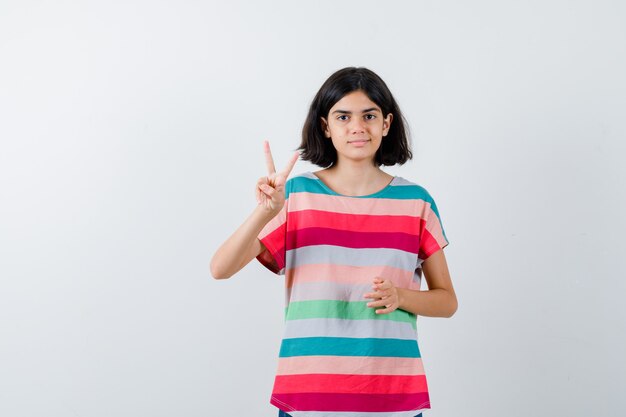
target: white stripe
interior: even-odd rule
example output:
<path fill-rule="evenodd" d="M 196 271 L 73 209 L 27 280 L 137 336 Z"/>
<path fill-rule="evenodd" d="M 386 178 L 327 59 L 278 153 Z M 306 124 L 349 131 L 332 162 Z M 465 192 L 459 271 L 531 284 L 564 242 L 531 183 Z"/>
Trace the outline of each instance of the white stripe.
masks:
<path fill-rule="evenodd" d="M 382 338 L 406 340 L 417 340 L 417 331 L 412 327 L 411 323 L 405 322 L 398 322 L 390 320 L 371 320 L 365 319 L 361 320 L 335 319 L 326 318 L 322 319 L 311 319 L 289 320 L 285 323 L 284 334 L 284 338 L 323 337 L 371 338 Z"/>
<path fill-rule="evenodd" d="M 417 254 L 412 253 L 397 249 L 383 248 L 350 248 L 332 245 L 314 245 L 288 250 L 286 254 L 286 268 L 294 268 L 302 265 L 313 264 L 327 264 L 361 266 L 378 266 L 382 265 L 389 266 L 409 271 L 414 272 L 417 264 Z"/>

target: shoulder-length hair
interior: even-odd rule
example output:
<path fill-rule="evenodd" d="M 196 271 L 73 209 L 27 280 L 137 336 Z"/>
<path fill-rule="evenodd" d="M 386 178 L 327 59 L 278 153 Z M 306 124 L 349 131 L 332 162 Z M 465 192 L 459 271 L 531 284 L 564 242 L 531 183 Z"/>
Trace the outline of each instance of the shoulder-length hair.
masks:
<path fill-rule="evenodd" d="M 302 141 L 298 149 L 302 151 L 301 158 L 321 167 L 326 168 L 337 163 L 337 154 L 331 140 L 324 135 L 321 117 L 328 119 L 328 114 L 331 108 L 346 95 L 355 91 L 363 91 L 369 99 L 381 108 L 384 118 L 390 113 L 394 116 L 388 133 L 375 155 L 374 161 L 377 166 L 383 165 L 390 166 L 398 164 L 402 165 L 412 158 L 407 123 L 389 89 L 382 79 L 371 70 L 361 67 L 346 67 L 335 72 L 326 80 L 314 98 L 312 102 L 302 130 Z"/>

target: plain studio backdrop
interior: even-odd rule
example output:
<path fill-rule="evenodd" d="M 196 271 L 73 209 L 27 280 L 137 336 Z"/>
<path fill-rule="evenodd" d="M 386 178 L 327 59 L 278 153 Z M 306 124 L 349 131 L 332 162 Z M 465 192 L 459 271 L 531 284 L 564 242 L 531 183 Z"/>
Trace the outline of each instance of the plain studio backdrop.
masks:
<path fill-rule="evenodd" d="M 265 171 L 262 140 L 269 139 L 279 169 L 299 144 L 302 124 L 314 94 L 332 72 L 346 66 L 366 66 L 379 74 L 392 90 L 411 127 L 414 160 L 386 171 L 426 186 L 437 202 L 450 245 L 445 250 L 460 306 L 452 319 L 418 317 L 418 334 L 433 406 L 424 417 L 611 416 L 626 414 L 626 366 L 623 357 L 626 330 L 624 244 L 626 121 L 626 6 L 620 1 L 320 1 L 310 2 L 112 1 L 1 1 L 0 7 L 0 415 L 10 417 L 277 416 L 269 401 L 283 327 L 284 283 L 255 260 L 230 280 L 214 281 L 208 271 L 211 255 L 255 208 L 254 183 Z M 318 169 L 300 160 L 292 173 Z"/>

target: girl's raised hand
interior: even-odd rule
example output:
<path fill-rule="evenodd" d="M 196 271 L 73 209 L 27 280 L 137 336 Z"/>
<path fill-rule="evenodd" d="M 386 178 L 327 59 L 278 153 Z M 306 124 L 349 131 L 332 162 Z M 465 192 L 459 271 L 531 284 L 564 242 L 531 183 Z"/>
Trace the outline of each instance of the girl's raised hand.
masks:
<path fill-rule="evenodd" d="M 284 205 L 285 199 L 285 185 L 288 177 L 300 155 L 297 150 L 290 159 L 286 167 L 281 171 L 277 172 L 274 163 L 268 141 L 264 141 L 264 149 L 265 157 L 268 173 L 268 175 L 260 178 L 257 182 L 256 189 L 256 196 L 258 204 L 274 215 L 278 214 Z"/>

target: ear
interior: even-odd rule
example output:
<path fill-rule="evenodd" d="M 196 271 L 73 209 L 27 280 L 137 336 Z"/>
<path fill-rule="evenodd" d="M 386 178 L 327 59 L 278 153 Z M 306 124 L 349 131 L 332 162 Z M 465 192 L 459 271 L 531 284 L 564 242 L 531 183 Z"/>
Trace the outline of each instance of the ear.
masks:
<path fill-rule="evenodd" d="M 323 130 L 326 137 L 326 138 L 330 138 L 331 137 L 330 132 L 328 128 L 328 124 L 326 119 L 323 117 L 319 118 L 321 119 L 322 130 Z"/>
<path fill-rule="evenodd" d="M 384 120 L 383 121 L 383 137 L 387 135 L 389 131 L 393 119 L 393 115 L 392 113 L 388 113 L 388 114 Z"/>

